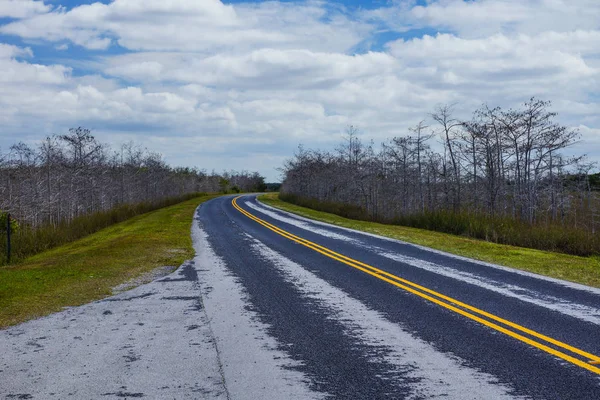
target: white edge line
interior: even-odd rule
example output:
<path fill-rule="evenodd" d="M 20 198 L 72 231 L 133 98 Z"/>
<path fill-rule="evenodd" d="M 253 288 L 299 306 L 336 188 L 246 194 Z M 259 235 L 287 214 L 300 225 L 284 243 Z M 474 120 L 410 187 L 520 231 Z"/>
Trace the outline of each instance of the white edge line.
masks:
<path fill-rule="evenodd" d="M 561 285 L 569 288 L 588 292 L 596 295 L 600 295 L 600 289 L 573 282 L 545 276 L 509 267 L 491 263 L 473 259 L 420 245 L 366 232 L 331 224 L 315 220 L 273 207 L 261 202 L 255 197 L 256 201 L 266 208 L 271 210 L 280 212 L 304 221 L 315 223 L 315 224 L 339 229 L 350 232 L 380 239 L 400 244 L 412 246 L 419 249 L 442 255 L 456 259 L 469 262 L 480 265 L 490 267 L 511 273 L 538 279 Z"/>

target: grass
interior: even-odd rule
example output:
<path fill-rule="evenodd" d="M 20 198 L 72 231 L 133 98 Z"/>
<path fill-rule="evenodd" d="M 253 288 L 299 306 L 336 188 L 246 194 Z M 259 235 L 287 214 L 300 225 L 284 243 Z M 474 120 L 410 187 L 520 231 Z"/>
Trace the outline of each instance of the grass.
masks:
<path fill-rule="evenodd" d="M 52 224 L 44 224 L 36 227 L 26 226 L 20 226 L 12 236 L 12 252 L 11 263 L 17 263 L 34 255 L 61 245 L 72 242 L 107 227 L 145 213 L 183 202 L 207 194 L 203 193 L 189 193 L 184 195 L 167 198 L 152 202 L 143 202 L 135 204 L 125 204 L 112 209 L 79 216 L 69 221 L 64 221 L 56 225 Z M 6 236 L 0 229 L 0 266 L 6 265 Z M 2 216 L 0 213 L 0 221 Z"/>
<path fill-rule="evenodd" d="M 583 257 L 488 242 L 449 234 L 402 226 L 377 223 L 344 218 L 334 214 L 319 211 L 285 202 L 279 199 L 276 193 L 260 195 L 259 200 L 268 205 L 312 219 L 344 227 L 358 230 L 396 239 L 424 246 L 454 254 L 548 276 L 595 287 L 600 287 L 600 256 Z"/>
<path fill-rule="evenodd" d="M 27 258 L 18 264 L 0 267 L 0 328 L 59 311 L 64 307 L 81 305 L 111 295 L 113 287 L 163 266 L 171 266 L 175 268 L 194 255 L 190 231 L 194 211 L 199 204 L 216 196 L 205 195 L 171 206 L 147 213 L 108 227 L 86 237 Z"/>

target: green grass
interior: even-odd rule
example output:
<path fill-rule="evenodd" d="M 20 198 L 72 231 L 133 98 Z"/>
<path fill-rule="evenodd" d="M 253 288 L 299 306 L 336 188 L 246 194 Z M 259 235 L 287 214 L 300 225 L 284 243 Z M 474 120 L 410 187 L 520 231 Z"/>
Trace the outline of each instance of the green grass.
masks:
<path fill-rule="evenodd" d="M 12 236 L 12 252 L 11 263 L 15 264 L 34 255 L 64 244 L 70 243 L 105 228 L 139 215 L 189 200 L 207 194 L 205 193 L 189 193 L 184 195 L 166 198 L 157 201 L 132 204 L 124 204 L 108 210 L 82 215 L 68 221 L 63 221 L 57 225 L 47 223 L 40 226 L 19 226 L 17 230 Z M 6 265 L 6 236 L 0 229 L 0 266 Z"/>
<path fill-rule="evenodd" d="M 111 226 L 78 240 L 32 256 L 15 265 L 0 267 L 0 328 L 58 311 L 67 306 L 76 306 L 111 295 L 113 287 L 162 266 L 171 266 L 175 268 L 194 255 L 190 232 L 194 210 L 201 203 L 216 196 L 206 195 L 141 215 Z"/>
<path fill-rule="evenodd" d="M 277 193 L 260 195 L 259 200 L 271 206 L 309 218 L 328 223 L 392 238 L 448 252 L 454 254 L 536 273 L 547 276 L 562 279 L 595 287 L 600 287 L 600 257 L 596 256 L 586 257 L 580 257 L 565 254 L 499 244 L 443 233 L 408 227 L 348 219 L 334 214 L 319 211 L 285 202 L 279 199 Z"/>

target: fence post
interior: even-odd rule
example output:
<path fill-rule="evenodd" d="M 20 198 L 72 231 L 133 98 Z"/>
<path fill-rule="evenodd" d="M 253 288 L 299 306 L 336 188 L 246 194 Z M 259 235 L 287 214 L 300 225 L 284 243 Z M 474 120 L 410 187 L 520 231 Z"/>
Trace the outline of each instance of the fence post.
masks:
<path fill-rule="evenodd" d="M 7 214 L 7 228 L 6 226 L 7 232 L 7 264 L 10 264 L 11 258 L 11 218 L 10 214 Z"/>

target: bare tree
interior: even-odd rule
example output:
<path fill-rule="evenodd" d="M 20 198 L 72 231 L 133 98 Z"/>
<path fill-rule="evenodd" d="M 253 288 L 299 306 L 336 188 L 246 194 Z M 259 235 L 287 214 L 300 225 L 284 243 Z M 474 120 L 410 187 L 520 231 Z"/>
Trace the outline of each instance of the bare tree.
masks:
<path fill-rule="evenodd" d="M 454 211 L 458 211 L 460 207 L 461 193 L 461 182 L 459 161 L 455 147 L 457 133 L 456 132 L 457 128 L 462 127 L 462 122 L 452 117 L 453 106 L 449 105 L 442 105 L 437 107 L 435 111 L 431 114 L 431 118 L 438 123 L 441 129 L 441 134 L 443 138 L 445 148 L 448 152 L 452 167 L 452 175 L 454 180 L 452 201 Z"/>
<path fill-rule="evenodd" d="M 376 151 L 372 143 L 366 145 L 358 138 L 358 129 L 352 125 L 348 128 L 343 142 L 334 154 L 302 148 L 284 167 L 284 178 L 282 193 L 361 208 L 371 218 L 388 222 L 401 217 L 441 211 L 466 212 L 497 217 L 511 217 L 534 224 L 539 221 L 584 224 L 583 220 L 596 221 L 596 193 L 591 188 L 588 177 L 593 167 L 585 163 L 583 157 L 565 157 L 562 152 L 578 140 L 578 132 L 554 122 L 557 113 L 549 111 L 550 103 L 533 98 L 517 109 L 490 108 L 486 105 L 475 111 L 470 121 L 460 121 L 452 116 L 452 106 L 440 106 L 430 115 L 438 127 L 437 132 L 442 139 L 442 152 L 433 152 L 428 143 L 432 136 L 423 120 L 410 129 L 407 135 L 395 137 L 383 143 L 380 151 Z M 585 228 L 595 232 L 595 222 L 590 222 Z"/>
<path fill-rule="evenodd" d="M 172 168 L 165 163 L 160 154 L 148 151 L 132 143 L 125 144 L 117 151 L 111 150 L 109 146 L 98 141 L 88 129 L 76 128 L 63 135 L 49 136 L 35 148 L 23 143 L 12 145 L 8 153 L 0 153 L 0 211 L 9 212 L 23 224 L 34 227 L 46 224 L 56 225 L 82 215 L 110 209 L 118 205 L 145 202 L 155 203 L 167 198 L 195 192 L 216 192 L 221 174 L 214 173 L 208 174 L 204 171 L 193 168 Z M 264 178 L 257 173 L 231 171 L 226 174 L 234 183 L 240 191 L 264 191 Z"/>

